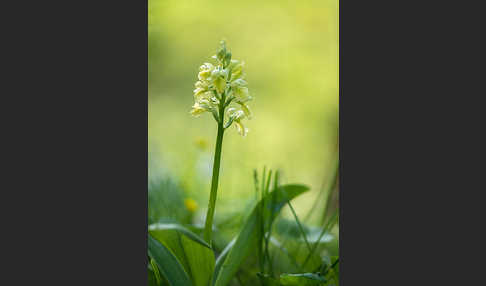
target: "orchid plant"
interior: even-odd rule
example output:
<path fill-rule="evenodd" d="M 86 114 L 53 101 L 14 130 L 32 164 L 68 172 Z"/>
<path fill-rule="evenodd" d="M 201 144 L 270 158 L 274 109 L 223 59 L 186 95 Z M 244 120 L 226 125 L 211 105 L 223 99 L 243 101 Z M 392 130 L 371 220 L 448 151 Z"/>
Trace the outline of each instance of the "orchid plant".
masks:
<path fill-rule="evenodd" d="M 211 186 L 210 197 L 205 225 L 204 238 L 211 246 L 212 230 L 212 225 L 214 216 L 218 185 L 222 146 L 224 131 L 234 124 L 239 134 L 243 136 L 247 136 L 248 130 L 243 123 L 243 119 L 251 119 L 252 114 L 247 102 L 253 99 L 249 94 L 244 69 L 245 62 L 232 59 L 232 53 L 227 49 L 225 41 L 221 41 L 217 54 L 212 57 L 216 62 L 215 64 L 209 63 L 205 63 L 199 67 L 198 80 L 195 84 L 194 97 L 195 102 L 190 113 L 194 116 L 197 117 L 206 112 L 210 112 L 213 116 L 218 126 Z"/>

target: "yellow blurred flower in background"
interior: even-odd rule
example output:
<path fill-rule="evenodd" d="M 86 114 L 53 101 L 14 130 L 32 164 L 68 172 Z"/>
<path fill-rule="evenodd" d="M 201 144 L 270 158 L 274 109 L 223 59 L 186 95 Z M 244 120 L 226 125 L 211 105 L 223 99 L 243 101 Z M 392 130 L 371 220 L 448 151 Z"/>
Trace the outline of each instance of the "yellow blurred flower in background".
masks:
<path fill-rule="evenodd" d="M 194 199 L 190 198 L 186 198 L 184 201 L 185 206 L 188 211 L 193 212 L 198 208 L 198 204 L 197 203 Z"/>

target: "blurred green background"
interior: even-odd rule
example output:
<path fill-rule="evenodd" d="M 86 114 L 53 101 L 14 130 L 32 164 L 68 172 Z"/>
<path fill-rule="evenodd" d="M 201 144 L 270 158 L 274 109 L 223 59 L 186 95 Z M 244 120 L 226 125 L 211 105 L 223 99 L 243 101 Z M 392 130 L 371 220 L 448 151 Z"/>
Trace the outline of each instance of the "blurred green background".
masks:
<path fill-rule="evenodd" d="M 338 0 L 302 1 L 201 1 L 149 0 L 149 72 L 148 132 L 149 136 L 149 180 L 161 175 L 170 177 L 185 188 L 188 195 L 198 203 L 202 215 L 206 207 L 209 196 L 212 163 L 217 126 L 211 115 L 207 113 L 198 118 L 191 117 L 189 112 L 193 103 L 193 91 L 199 66 L 205 62 L 211 62 L 221 39 L 225 39 L 234 59 L 245 60 L 250 93 L 255 99 L 249 103 L 255 117 L 245 122 L 250 131 L 247 137 L 241 137 L 233 127 L 226 132 L 223 143 L 222 162 L 216 216 L 241 205 L 237 202 L 254 196 L 252 173 L 256 167 L 260 174 L 263 167 L 282 170 L 282 183 L 302 183 L 310 186 L 312 190 L 295 200 L 295 207 L 299 216 L 304 215 L 315 199 L 322 185 L 332 173 L 333 164 L 338 154 Z"/>

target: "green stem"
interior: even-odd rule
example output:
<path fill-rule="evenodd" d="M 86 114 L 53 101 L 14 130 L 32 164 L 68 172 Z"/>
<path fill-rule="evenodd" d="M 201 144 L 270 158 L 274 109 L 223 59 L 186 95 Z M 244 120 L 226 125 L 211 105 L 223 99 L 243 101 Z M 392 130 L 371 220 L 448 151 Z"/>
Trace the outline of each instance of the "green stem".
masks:
<path fill-rule="evenodd" d="M 218 123 L 218 128 L 214 159 L 212 178 L 211 186 L 210 197 L 206 219 L 205 226 L 204 234 L 204 238 L 209 245 L 212 246 L 212 228 L 216 202 L 218 185 L 220 165 L 221 158 L 222 144 L 224 132 L 224 128 L 223 123 L 224 119 L 225 99 L 225 95 L 223 92 L 219 113 L 220 119 Z"/>

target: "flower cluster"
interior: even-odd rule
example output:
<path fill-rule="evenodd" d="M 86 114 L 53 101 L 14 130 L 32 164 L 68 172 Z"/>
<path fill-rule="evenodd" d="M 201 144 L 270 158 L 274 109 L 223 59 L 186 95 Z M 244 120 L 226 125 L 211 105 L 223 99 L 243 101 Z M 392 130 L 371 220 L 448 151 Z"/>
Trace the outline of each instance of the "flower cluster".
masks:
<path fill-rule="evenodd" d="M 217 61 L 216 65 L 209 63 L 205 63 L 199 68 L 198 80 L 195 85 L 194 96 L 194 104 L 190 113 L 194 116 L 198 116 L 205 112 L 211 112 L 217 122 L 227 128 L 234 123 L 239 133 L 243 136 L 247 135 L 248 129 L 243 125 L 242 120 L 246 118 L 251 119 L 251 111 L 247 104 L 252 98 L 249 94 L 244 71 L 244 62 L 231 59 L 231 53 L 226 48 L 225 42 L 223 40 L 217 53 L 213 58 Z"/>

